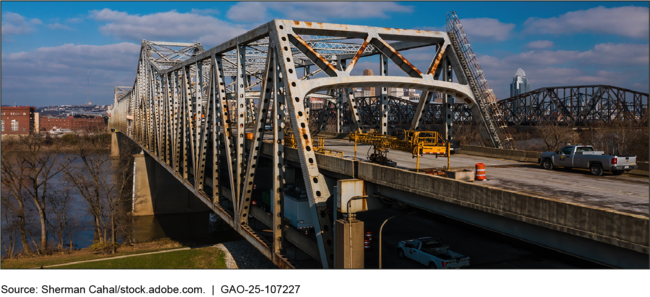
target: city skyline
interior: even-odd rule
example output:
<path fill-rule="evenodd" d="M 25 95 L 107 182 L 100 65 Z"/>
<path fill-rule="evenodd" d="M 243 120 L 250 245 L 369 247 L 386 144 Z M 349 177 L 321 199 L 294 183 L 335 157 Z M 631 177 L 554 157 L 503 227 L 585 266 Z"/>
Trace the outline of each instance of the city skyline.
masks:
<path fill-rule="evenodd" d="M 319 21 L 334 23 L 444 31 L 447 11 L 454 10 L 458 13 L 489 84 L 499 99 L 507 98 L 513 71 L 519 67 L 527 70 L 530 84 L 536 88 L 564 85 L 585 85 L 604 84 L 648 92 L 648 4 L 636 2 L 514 2 L 474 3 L 467 5 L 446 2 L 310 3 L 202 2 L 183 3 L 163 2 L 153 5 L 125 2 L 83 2 L 77 3 L 43 2 L 38 10 L 31 9 L 30 3 L 2 2 L 2 75 L 3 101 L 23 105 L 82 104 L 88 101 L 112 105 L 114 86 L 131 86 L 135 78 L 135 68 L 142 39 L 161 41 L 200 42 L 207 49 L 276 18 Z M 431 53 L 416 50 L 406 58 L 420 69 L 429 66 Z M 359 75 L 366 67 L 378 73 L 377 60 L 361 59 L 352 75 Z M 90 100 L 86 99 L 88 72 L 90 76 Z M 391 64 L 388 75 L 401 71 Z M 433 17 L 428 11 L 441 11 Z"/>

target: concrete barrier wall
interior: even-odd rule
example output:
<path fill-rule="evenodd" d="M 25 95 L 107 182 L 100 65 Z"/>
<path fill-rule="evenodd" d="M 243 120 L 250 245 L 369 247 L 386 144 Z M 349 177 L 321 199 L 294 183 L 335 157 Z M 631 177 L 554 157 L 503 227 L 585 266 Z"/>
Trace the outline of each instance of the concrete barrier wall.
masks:
<path fill-rule="evenodd" d="M 519 161 L 537 163 L 539 157 L 542 152 L 532 151 L 511 150 L 472 146 L 461 146 L 461 150 L 458 153 L 477 156 L 497 158 Z M 642 175 L 648 175 L 649 169 L 649 162 L 637 162 L 638 168 L 629 172 L 632 173 Z"/>
<path fill-rule="evenodd" d="M 350 176 L 353 176 L 354 170 L 354 162 L 353 160 L 336 157 L 317 153 L 316 156 L 317 163 L 320 169 L 326 170 L 332 172 Z"/>
<path fill-rule="evenodd" d="M 501 149 L 484 147 L 475 146 L 471 146 L 463 145 L 458 153 L 472 155 L 487 157 L 498 158 L 510 160 L 529 162 L 534 162 L 536 163 L 541 153 L 541 152 L 532 151 L 512 150 Z"/>
<path fill-rule="evenodd" d="M 354 160 L 347 159 L 316 153 L 316 161 L 320 170 L 324 170 L 345 175 L 352 176 L 354 168 Z M 294 162 L 298 163 L 300 162 L 298 153 L 297 149 L 285 147 L 285 152 L 284 157 L 286 161 Z M 273 147 L 271 143 L 263 143 L 262 148 L 262 154 L 267 157 L 271 157 L 273 153 L 272 150 Z"/>
<path fill-rule="evenodd" d="M 314 136 L 318 137 L 322 137 L 332 139 L 347 139 L 349 134 L 350 133 L 342 133 L 330 132 L 320 131 Z"/>
<path fill-rule="evenodd" d="M 615 211 L 595 208 L 533 195 L 519 193 L 478 184 L 451 179 L 366 163 L 359 163 L 358 170 L 358 177 L 366 181 L 394 188 L 427 197 L 502 216 L 535 225 L 602 242 L 643 253 L 648 253 L 648 235 L 649 221 L 647 217 L 623 213 Z"/>

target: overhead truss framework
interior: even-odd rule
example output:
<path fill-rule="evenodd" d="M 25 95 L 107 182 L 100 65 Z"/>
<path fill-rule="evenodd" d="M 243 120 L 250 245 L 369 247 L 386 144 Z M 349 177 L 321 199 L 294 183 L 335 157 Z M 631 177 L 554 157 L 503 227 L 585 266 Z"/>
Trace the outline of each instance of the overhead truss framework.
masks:
<path fill-rule="evenodd" d="M 283 255 L 285 227 L 283 219 L 284 157 L 284 132 L 290 130 L 296 140 L 302 178 L 313 218 L 320 261 L 325 269 L 333 266 L 333 227 L 326 204 L 331 197 L 323 175 L 319 172 L 309 126 L 309 115 L 305 101 L 313 94 L 332 97 L 339 96 L 338 104 L 347 103 L 351 121 L 357 131 L 361 130 L 359 102 L 354 96 L 353 88 L 364 87 L 417 89 L 428 94 L 443 93 L 463 101 L 473 110 L 478 106 L 476 93 L 461 61 L 450 47 L 456 47 L 447 32 L 399 29 L 281 20 L 274 20 L 207 51 L 199 43 L 191 44 L 143 41 L 135 82 L 131 90 L 117 89 L 111 125 L 141 145 L 154 158 L 170 170 L 219 215 L 271 260 L 281 267 L 293 267 Z M 273 161 L 273 242 L 268 242 L 248 226 L 252 189 L 267 123 L 272 125 Z M 388 63 L 394 63 L 403 73 L 396 75 L 383 71 L 381 76 L 354 76 L 352 71 L 361 57 L 377 56 L 385 71 Z M 400 52 L 420 47 L 432 47 L 431 64 L 425 69 L 419 69 L 407 60 Z M 380 101 L 381 132 L 386 133 L 389 114 L 387 104 L 389 98 L 385 94 Z M 440 65 L 448 65 L 458 76 L 458 83 L 442 79 Z M 251 142 L 245 143 L 245 133 L 253 133 Z M 223 199 L 226 192 L 231 193 L 230 202 Z M 418 104 L 424 106 L 426 95 Z M 488 134 L 488 140 L 499 136 Z"/>

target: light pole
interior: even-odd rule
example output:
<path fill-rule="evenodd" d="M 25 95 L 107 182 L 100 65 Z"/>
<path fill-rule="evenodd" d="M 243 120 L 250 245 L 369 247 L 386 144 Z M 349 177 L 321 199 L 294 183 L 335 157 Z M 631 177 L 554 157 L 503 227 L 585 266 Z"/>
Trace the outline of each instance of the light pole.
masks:
<path fill-rule="evenodd" d="M 382 267 L 382 233 L 384 225 L 390 220 L 396 217 L 402 216 L 405 215 L 410 215 L 415 214 L 415 211 L 412 211 L 412 212 L 400 214 L 390 217 L 383 222 L 380 228 L 379 237 L 379 269 L 383 268 Z"/>

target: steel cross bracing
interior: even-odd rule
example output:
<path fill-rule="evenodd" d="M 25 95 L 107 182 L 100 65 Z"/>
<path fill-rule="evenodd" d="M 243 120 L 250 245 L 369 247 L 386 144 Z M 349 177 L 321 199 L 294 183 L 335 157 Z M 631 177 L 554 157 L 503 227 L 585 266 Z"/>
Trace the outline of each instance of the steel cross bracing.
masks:
<path fill-rule="evenodd" d="M 302 176 L 315 226 L 320 261 L 325 268 L 333 267 L 333 225 L 326 207 L 327 200 L 332 199 L 323 175 L 319 172 L 312 141 L 305 101 L 308 97 L 319 94 L 328 98 L 328 107 L 339 96 L 338 106 L 344 101 L 354 130 L 362 130 L 362 121 L 369 119 L 359 109 L 362 101 L 354 97 L 353 88 L 362 87 L 418 89 L 425 93 L 444 93 L 470 104 L 476 104 L 475 95 L 453 50 L 445 50 L 453 44 L 446 32 L 400 29 L 280 20 L 274 20 L 206 51 L 200 44 L 185 44 L 143 41 L 134 85 L 130 91 L 117 89 L 110 125 L 138 143 L 154 158 L 170 170 L 203 201 L 265 255 L 280 267 L 292 267 L 284 255 L 283 245 L 285 228 L 282 218 L 284 171 L 284 131 L 292 131 L 296 141 Z M 270 111 L 273 137 L 273 206 L 273 242 L 268 242 L 248 227 L 252 188 L 261 151 L 267 117 Z M 379 76 L 354 76 L 352 71 L 360 58 L 375 55 L 387 70 L 386 63 L 396 63 L 402 76 L 384 72 Z M 400 52 L 427 46 L 435 47 L 430 66 L 422 71 L 409 62 Z M 390 111 L 391 96 L 382 95 L 379 120 L 383 132 L 393 116 Z M 443 56 L 458 75 L 459 83 L 439 80 L 440 62 Z M 253 133 L 252 141 L 245 143 L 245 133 Z M 233 202 L 227 204 L 222 197 L 227 197 Z M 320 71 L 325 77 L 313 77 Z M 419 104 L 423 104 L 428 96 L 423 96 Z"/>

